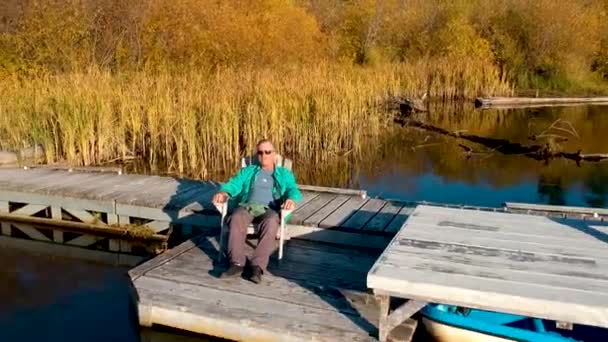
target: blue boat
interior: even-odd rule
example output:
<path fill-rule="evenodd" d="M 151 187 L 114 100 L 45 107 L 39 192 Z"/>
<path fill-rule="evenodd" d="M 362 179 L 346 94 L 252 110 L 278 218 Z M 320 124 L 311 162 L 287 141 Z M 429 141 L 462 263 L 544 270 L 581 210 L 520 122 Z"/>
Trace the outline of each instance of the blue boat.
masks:
<path fill-rule="evenodd" d="M 557 329 L 555 321 L 546 320 L 518 315 L 473 309 L 469 309 L 451 305 L 435 304 L 429 304 L 421 310 L 421 321 L 428 332 L 439 342 L 499 342 L 508 341 L 553 342 L 598 341 L 607 341 L 607 329 L 585 326 L 575 326 L 573 330 L 565 330 Z"/>

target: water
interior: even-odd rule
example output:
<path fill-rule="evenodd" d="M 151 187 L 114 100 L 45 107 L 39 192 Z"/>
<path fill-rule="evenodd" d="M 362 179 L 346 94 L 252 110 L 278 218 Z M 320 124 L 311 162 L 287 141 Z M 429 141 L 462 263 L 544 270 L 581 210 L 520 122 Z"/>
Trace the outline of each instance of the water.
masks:
<path fill-rule="evenodd" d="M 518 155 L 506 155 L 471 142 L 414 128 L 394 125 L 380 138 L 366 141 L 361 155 L 337 157 L 330 163 L 308 163 L 295 160 L 295 172 L 300 183 L 366 189 L 370 195 L 393 199 L 498 206 L 507 201 L 608 207 L 608 162 L 577 164 L 573 161 L 560 159 L 545 162 Z M 154 336 L 154 341 L 210 341 L 171 332 L 167 333 L 155 330 L 140 331 L 133 319 L 125 268 L 46 256 L 7 249 L 0 249 L 0 264 L 0 341 L 38 342 L 43 341 L 75 342 L 80 341 L 139 341 L 142 336 Z M 478 112 L 472 108 L 432 107 L 430 113 L 417 115 L 415 119 L 449 131 L 463 131 L 483 137 L 499 138 L 522 144 L 547 143 L 546 139 L 529 140 L 529 136 L 544 134 L 560 141 L 558 148 L 569 151 L 581 150 L 585 153 L 608 153 L 608 107 L 600 106 Z M 480 153 L 467 157 L 460 143 Z M 557 121 L 556 127 L 546 130 Z"/>
<path fill-rule="evenodd" d="M 336 172 L 329 164 L 312 171 L 301 165 L 295 164 L 295 173 L 306 181 L 335 186 L 346 186 L 366 189 L 370 195 L 410 201 L 426 201 L 487 206 L 501 206 L 506 201 L 551 204 L 602 207 L 608 206 L 608 162 L 582 162 L 579 166 L 574 160 L 556 159 L 547 162 L 520 155 L 508 155 L 472 142 L 415 128 L 395 125 L 379 141 L 369 141 L 360 160 L 336 162 L 345 172 Z M 526 145 L 550 143 L 546 136 L 559 140 L 556 145 L 561 151 L 591 153 L 608 153 L 608 106 L 585 106 L 531 109 L 475 111 L 471 108 L 459 109 L 448 107 L 431 108 L 431 113 L 417 115 L 415 119 L 452 132 L 458 131 L 486 138 L 505 139 L 510 142 Z M 460 144 L 465 145 L 477 152 L 468 158 Z M 545 137 L 538 137 L 535 142 L 529 138 L 533 135 L 539 136 L 543 132 Z"/>
<path fill-rule="evenodd" d="M 184 334 L 147 329 L 140 331 L 130 304 L 129 280 L 126 274 L 128 268 L 57 257 L 11 249 L 3 247 L 0 251 L 0 297 L 2 301 L 0 308 L 0 342 L 38 342 L 42 341 L 57 342 L 106 342 L 110 341 L 133 342 L 141 341 L 208 342 L 212 340 L 191 337 Z"/>

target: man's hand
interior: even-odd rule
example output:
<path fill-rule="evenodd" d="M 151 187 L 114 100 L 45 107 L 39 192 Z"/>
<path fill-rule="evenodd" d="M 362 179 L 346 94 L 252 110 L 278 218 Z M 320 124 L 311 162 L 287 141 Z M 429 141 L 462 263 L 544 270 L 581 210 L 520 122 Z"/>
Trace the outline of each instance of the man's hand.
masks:
<path fill-rule="evenodd" d="M 295 209 L 295 205 L 296 206 L 294 201 L 290 199 L 288 199 L 283 203 L 282 208 L 283 209 L 287 210 L 291 210 Z"/>
<path fill-rule="evenodd" d="M 215 194 L 213 198 L 213 203 L 225 203 L 228 198 L 228 194 L 225 192 L 219 192 Z"/>

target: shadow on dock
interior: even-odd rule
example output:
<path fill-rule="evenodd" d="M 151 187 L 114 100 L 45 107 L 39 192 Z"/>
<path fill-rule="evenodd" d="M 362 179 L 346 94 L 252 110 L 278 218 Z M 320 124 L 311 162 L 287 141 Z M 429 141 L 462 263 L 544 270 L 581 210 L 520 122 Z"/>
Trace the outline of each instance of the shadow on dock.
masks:
<path fill-rule="evenodd" d="M 570 227 L 576 230 L 592 237 L 604 243 L 608 243 L 608 222 L 591 221 L 585 220 L 563 219 L 559 219 L 555 218 L 553 220 L 559 223 Z"/>

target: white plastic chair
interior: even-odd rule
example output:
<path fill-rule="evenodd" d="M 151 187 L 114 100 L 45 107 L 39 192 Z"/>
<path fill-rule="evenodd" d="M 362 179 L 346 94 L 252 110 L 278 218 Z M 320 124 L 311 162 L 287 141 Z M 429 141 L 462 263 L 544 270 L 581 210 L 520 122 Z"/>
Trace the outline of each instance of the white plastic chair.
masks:
<path fill-rule="evenodd" d="M 228 232 L 228 228 L 226 222 L 226 217 L 228 213 L 228 203 L 227 201 L 223 203 L 213 203 L 216 208 L 221 214 L 221 220 L 219 261 L 223 260 L 226 248 L 226 236 Z M 285 231 L 286 221 L 285 223 L 285 218 L 291 214 L 294 210 L 286 210 L 282 209 L 280 212 L 280 227 L 276 237 L 279 242 L 279 252 L 278 259 L 281 260 L 283 256 L 283 246 L 286 238 Z M 281 155 L 277 154 L 275 164 L 279 166 L 283 166 L 291 171 L 292 165 L 292 160 L 285 158 L 284 160 Z M 241 167 L 243 168 L 248 166 L 253 162 L 255 157 L 244 157 L 241 161 Z M 247 234 L 255 234 L 259 228 L 257 223 L 248 225 Z"/>

